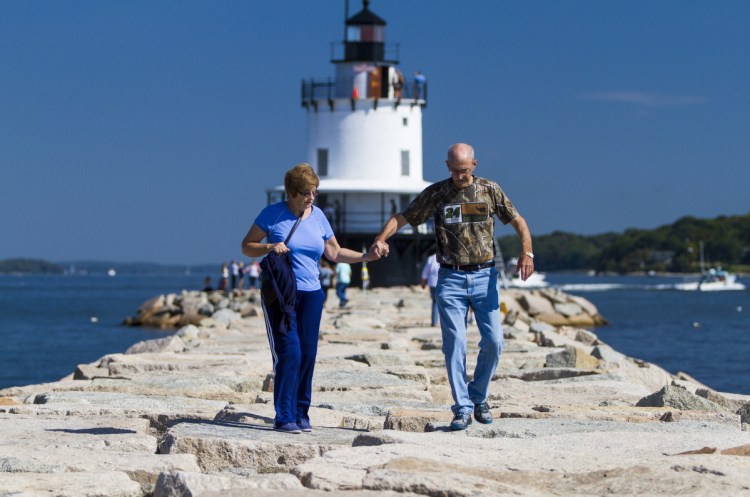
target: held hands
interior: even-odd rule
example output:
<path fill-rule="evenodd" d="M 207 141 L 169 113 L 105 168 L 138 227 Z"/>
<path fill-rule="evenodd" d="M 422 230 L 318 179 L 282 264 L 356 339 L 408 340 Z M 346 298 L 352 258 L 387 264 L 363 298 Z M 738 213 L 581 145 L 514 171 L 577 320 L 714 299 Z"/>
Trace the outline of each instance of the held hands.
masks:
<path fill-rule="evenodd" d="M 363 262 L 368 262 L 375 261 L 380 259 L 380 254 L 374 249 L 374 245 L 372 246 L 371 246 L 367 253 L 366 252 L 363 258 Z"/>
<path fill-rule="evenodd" d="M 383 257 L 387 257 L 389 253 L 389 247 L 387 243 L 380 241 L 375 241 L 371 246 L 368 251 L 364 257 L 362 261 L 369 262 L 381 259 Z"/>
<path fill-rule="evenodd" d="M 375 241 L 371 247 L 369 251 L 374 251 L 378 256 L 378 258 L 383 257 L 388 257 L 389 253 L 389 246 L 386 242 L 382 241 Z"/>

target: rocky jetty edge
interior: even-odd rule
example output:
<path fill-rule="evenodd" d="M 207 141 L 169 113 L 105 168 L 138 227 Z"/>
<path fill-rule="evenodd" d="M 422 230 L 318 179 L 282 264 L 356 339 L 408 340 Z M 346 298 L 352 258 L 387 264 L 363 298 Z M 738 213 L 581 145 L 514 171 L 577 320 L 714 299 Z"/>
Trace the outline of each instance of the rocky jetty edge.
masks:
<path fill-rule="evenodd" d="M 416 286 L 350 292 L 350 306 L 341 310 L 330 301 L 323 318 L 314 386 L 311 433 L 287 434 L 273 431 L 273 375 L 264 322 L 255 291 L 231 296 L 193 292 L 158 297 L 142 307 L 138 318 L 160 313 L 179 328 L 173 336 L 136 343 L 127 352 L 107 355 L 55 383 L 0 389 L 0 496 L 285 496 L 414 496 L 545 495 L 568 496 L 621 495 L 750 495 L 750 396 L 715 392 L 681 372 L 674 376 L 655 365 L 625 356 L 600 341 L 587 327 L 604 320 L 589 301 L 554 290 L 528 291 L 502 291 L 506 346 L 488 398 L 495 421 L 488 425 L 473 423 L 467 431 L 449 432 L 451 395 L 444 367 L 439 328 L 429 327 L 429 295 Z M 467 369 L 472 372 L 479 338 L 475 326 L 469 326 Z"/>

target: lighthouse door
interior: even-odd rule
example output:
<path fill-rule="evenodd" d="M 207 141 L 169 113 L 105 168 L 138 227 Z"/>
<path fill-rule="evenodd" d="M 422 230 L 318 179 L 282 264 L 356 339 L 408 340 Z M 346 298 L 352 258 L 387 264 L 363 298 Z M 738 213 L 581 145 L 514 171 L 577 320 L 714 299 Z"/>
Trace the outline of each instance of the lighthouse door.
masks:
<path fill-rule="evenodd" d="M 369 74 L 369 87 L 368 96 L 371 98 L 380 98 L 381 90 L 381 73 L 379 68 L 374 68 Z"/>

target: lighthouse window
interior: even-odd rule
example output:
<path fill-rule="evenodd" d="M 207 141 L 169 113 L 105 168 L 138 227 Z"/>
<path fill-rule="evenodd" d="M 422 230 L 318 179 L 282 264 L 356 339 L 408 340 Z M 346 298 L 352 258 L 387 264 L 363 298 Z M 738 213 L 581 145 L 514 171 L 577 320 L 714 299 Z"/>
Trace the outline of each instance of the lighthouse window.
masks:
<path fill-rule="evenodd" d="M 317 158 L 318 176 L 328 176 L 328 149 L 323 148 L 319 148 L 317 151 Z"/>
<path fill-rule="evenodd" d="M 360 25 L 358 26 L 349 26 L 347 29 L 347 41 L 354 42 L 378 42 L 382 43 L 384 40 L 384 30 L 383 26 L 369 25 Z"/>
<path fill-rule="evenodd" d="M 408 150 L 401 150 L 401 176 L 410 176 L 410 154 Z"/>

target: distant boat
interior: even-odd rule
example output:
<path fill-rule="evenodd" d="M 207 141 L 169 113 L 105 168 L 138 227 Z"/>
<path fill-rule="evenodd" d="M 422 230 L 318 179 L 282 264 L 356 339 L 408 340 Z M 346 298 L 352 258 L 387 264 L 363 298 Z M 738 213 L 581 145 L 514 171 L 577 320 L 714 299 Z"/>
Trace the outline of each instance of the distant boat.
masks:
<path fill-rule="evenodd" d="M 512 288 L 531 289 L 548 287 L 551 285 L 546 280 L 545 274 L 536 272 L 532 273 L 525 281 L 521 279 L 520 275 L 517 270 L 518 258 L 513 258 L 508 261 L 508 270 L 503 263 L 500 270 L 502 285 L 506 288 Z"/>
<path fill-rule="evenodd" d="M 116 270 L 112 268 L 111 268 L 107 271 L 107 275 L 111 277 L 117 276 L 116 275 Z"/>
<path fill-rule="evenodd" d="M 736 275 L 726 272 L 720 268 L 707 270 L 697 281 L 687 281 L 673 285 L 675 289 L 687 291 L 741 291 L 746 289 L 746 286 L 736 280 Z"/>
<path fill-rule="evenodd" d="M 745 285 L 736 281 L 736 275 L 724 270 L 720 267 L 705 270 L 704 247 L 703 241 L 699 241 L 699 263 L 702 276 L 698 279 L 693 281 L 687 281 L 673 285 L 675 289 L 686 291 L 741 291 L 746 289 Z"/>
<path fill-rule="evenodd" d="M 521 288 L 528 289 L 549 287 L 551 285 L 546 280 L 546 274 L 534 272 L 525 281 L 521 279 L 520 274 L 516 273 L 508 280 L 508 288 Z"/>

